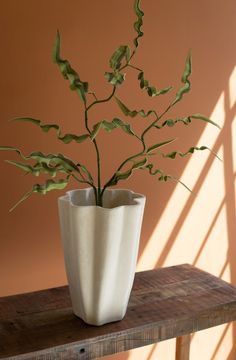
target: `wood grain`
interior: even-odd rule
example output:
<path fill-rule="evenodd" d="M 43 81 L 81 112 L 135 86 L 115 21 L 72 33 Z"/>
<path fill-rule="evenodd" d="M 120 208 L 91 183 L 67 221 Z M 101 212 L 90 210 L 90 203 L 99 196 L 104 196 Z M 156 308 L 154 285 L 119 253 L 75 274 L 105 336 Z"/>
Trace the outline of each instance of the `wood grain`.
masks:
<path fill-rule="evenodd" d="M 75 359 L 88 360 L 173 338 L 192 333 L 199 330 L 236 320 L 236 288 L 229 284 L 209 274 L 189 265 L 180 265 L 172 267 L 142 272 L 136 274 L 135 280 L 127 312 L 125 318 L 121 321 L 104 325 L 100 327 L 90 326 L 86 324 L 72 313 L 68 287 L 62 287 L 25 294 L 0 298 L 0 358 L 49 360 L 60 359 Z"/>
<path fill-rule="evenodd" d="M 190 334 L 179 337 L 177 337 L 176 342 L 176 355 L 175 360 L 189 360 L 190 352 Z"/>

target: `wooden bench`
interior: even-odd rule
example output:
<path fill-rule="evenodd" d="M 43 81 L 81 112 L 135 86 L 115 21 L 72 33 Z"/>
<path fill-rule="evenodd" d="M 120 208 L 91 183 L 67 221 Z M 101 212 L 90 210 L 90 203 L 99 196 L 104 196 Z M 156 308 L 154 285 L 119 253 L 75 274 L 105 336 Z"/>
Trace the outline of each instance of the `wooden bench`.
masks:
<path fill-rule="evenodd" d="M 87 325 L 73 314 L 67 286 L 29 293 L 0 298 L 0 358 L 49 360 L 58 359 L 73 359 L 89 360 L 166 340 L 172 338 L 176 338 L 176 360 L 189 360 L 189 354 L 190 334 L 194 332 L 221 324 L 236 320 L 236 288 L 218 278 L 189 265 L 180 265 L 171 267 L 136 273 L 135 280 L 126 316 L 122 321 L 108 324 L 98 327 Z"/>

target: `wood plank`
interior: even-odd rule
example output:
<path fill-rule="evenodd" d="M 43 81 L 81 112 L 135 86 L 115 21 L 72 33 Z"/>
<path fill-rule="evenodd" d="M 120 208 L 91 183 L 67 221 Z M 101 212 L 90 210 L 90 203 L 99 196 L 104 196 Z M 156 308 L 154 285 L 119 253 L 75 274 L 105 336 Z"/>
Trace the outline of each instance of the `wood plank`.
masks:
<path fill-rule="evenodd" d="M 173 267 L 165 268 L 137 273 L 126 316 L 122 321 L 108 324 L 99 327 L 87 325 L 73 314 L 70 303 L 68 287 L 63 287 L 26 294 L 0 298 L 0 358 L 29 359 L 75 359 L 88 360 L 146 345 L 187 334 L 231 321 L 236 320 L 236 288 L 221 280 L 209 274 L 189 265 L 181 265 Z"/>
<path fill-rule="evenodd" d="M 190 334 L 186 335 L 179 337 L 176 338 L 176 360 L 189 360 L 190 352 Z"/>

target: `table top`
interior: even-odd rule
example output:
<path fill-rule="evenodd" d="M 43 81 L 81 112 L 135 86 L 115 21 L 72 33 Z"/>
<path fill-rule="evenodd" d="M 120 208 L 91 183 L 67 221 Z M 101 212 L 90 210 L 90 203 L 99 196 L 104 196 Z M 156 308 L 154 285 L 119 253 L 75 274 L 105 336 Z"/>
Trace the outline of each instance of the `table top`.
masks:
<path fill-rule="evenodd" d="M 134 284 L 126 316 L 123 320 L 98 327 L 87 325 L 73 314 L 69 294 L 68 286 L 0 298 L 0 359 L 11 357 L 19 359 L 75 359 L 88 360 L 154 343 L 171 338 L 177 337 L 231 321 L 236 320 L 236 287 L 231 285 L 212 275 L 189 265 L 185 264 L 176 266 L 136 273 Z"/>

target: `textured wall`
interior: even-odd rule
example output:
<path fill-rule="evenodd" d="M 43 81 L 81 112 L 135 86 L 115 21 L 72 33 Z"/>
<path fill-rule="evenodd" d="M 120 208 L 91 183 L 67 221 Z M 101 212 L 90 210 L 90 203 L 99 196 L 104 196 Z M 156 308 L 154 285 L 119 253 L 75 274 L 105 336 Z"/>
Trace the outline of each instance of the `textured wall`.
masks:
<path fill-rule="evenodd" d="M 220 0 L 198 1 L 143 0 L 142 5 L 145 14 L 143 30 L 145 34 L 133 64 L 146 70 L 146 77 L 159 88 L 170 85 L 179 86 L 187 51 L 192 47 L 193 59 L 192 92 L 169 115 L 175 117 L 201 112 L 210 116 L 222 126 L 222 131 L 199 122 L 193 123 L 190 128 L 180 124 L 174 128 L 153 132 L 149 137 L 150 143 L 178 136 L 176 143 L 168 147 L 170 151 L 178 148 L 183 151 L 192 145 L 208 145 L 224 159 L 223 164 L 207 152 L 176 161 L 160 159 L 155 163 L 167 172 L 182 178 L 195 192 L 191 195 L 180 185 L 173 183 L 163 184 L 142 172 L 119 185 L 148 195 L 137 270 L 188 262 L 236 284 L 235 245 L 235 198 L 236 144 L 235 113 L 236 72 L 234 72 L 236 52 L 235 0 L 224 2 Z M 104 79 L 103 72 L 108 70 L 108 58 L 119 45 L 132 42 L 134 37 L 132 1 L 102 0 L 98 1 L 28 0 L 9 0 L 2 4 L 0 17 L 1 69 L 0 98 L 0 144 L 21 147 L 27 153 L 36 150 L 47 152 L 62 152 L 93 167 L 95 156 L 94 150 L 89 141 L 83 144 L 67 146 L 57 141 L 54 133 L 44 134 L 29 124 L 10 124 L 8 120 L 17 116 L 30 116 L 61 125 L 65 132 L 83 132 L 82 105 L 76 94 L 71 92 L 51 59 L 51 50 L 57 28 L 62 35 L 62 53 L 80 73 L 82 80 L 87 80 L 100 99 L 110 94 L 110 87 Z M 21 195 L 31 187 L 35 180 L 29 176 L 24 177 L 19 170 L 3 162 L 5 158 L 18 159 L 14 154 L 0 153 L 1 184 L 0 271 L 0 296 L 62 285 L 66 283 L 61 245 L 59 235 L 56 199 L 60 193 L 53 192 L 44 197 L 37 194 L 9 215 L 8 210 Z M 220 360 L 236 358 L 231 339 L 236 338 L 236 329 L 221 326 L 195 335 L 192 342 L 191 359 Z M 118 165 L 123 157 L 137 150 L 139 144 L 117 131 L 110 135 L 104 134 L 104 141 L 98 140 L 102 150 L 102 177 L 104 181 Z M 173 95 L 152 99 L 139 90 L 135 71 L 131 70 L 124 85 L 119 91 L 119 95 L 131 109 L 154 108 L 160 113 L 166 106 Z M 173 359 L 174 341 L 168 341 L 153 347 L 148 347 L 111 357 L 124 360 L 161 358 L 166 360 Z M 115 116 L 123 116 L 112 102 L 108 107 L 101 105 L 91 113 L 91 124 L 105 118 L 110 120 Z M 137 131 L 149 120 L 139 118 L 130 120 Z"/>

